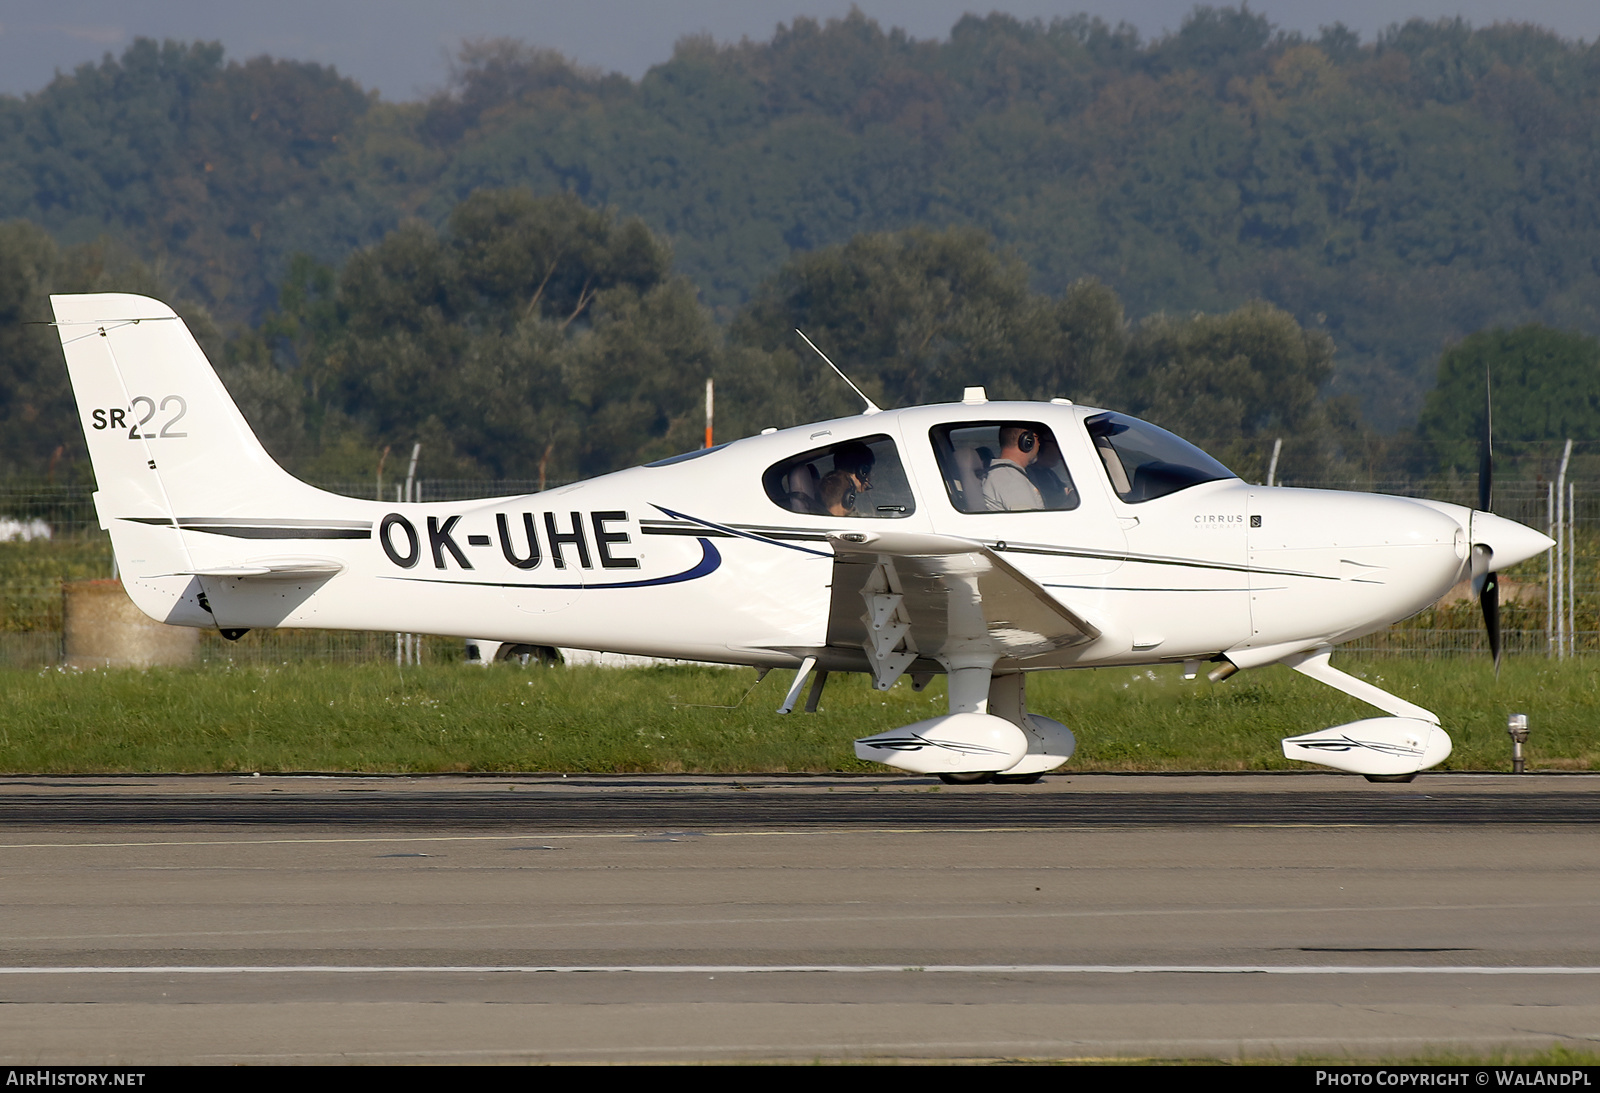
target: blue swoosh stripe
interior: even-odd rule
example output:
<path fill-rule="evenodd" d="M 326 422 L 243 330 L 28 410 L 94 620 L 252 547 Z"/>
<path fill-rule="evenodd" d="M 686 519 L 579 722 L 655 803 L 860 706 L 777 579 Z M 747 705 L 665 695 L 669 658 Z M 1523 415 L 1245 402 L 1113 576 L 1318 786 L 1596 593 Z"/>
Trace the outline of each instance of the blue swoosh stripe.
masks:
<path fill-rule="evenodd" d="M 832 559 L 834 555 L 830 552 L 819 551 L 751 533 L 672 510 L 658 504 L 654 504 L 655 508 L 673 518 L 687 520 L 707 528 L 730 535 L 821 557 Z"/>
<path fill-rule="evenodd" d="M 703 551 L 702 559 L 688 570 L 662 577 L 599 584 L 577 583 L 550 584 L 477 581 L 381 575 L 385 579 L 423 583 L 438 583 L 484 587 L 560 590 L 589 590 L 639 588 L 680 583 L 706 576 L 718 569 L 723 561 L 721 555 L 708 539 L 699 538 Z"/>

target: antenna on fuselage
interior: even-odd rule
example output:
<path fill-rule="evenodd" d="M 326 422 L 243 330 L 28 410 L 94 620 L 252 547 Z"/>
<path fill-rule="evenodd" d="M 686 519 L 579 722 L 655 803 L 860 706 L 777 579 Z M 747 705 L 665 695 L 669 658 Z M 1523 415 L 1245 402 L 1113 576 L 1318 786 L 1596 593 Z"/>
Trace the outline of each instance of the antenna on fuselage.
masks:
<path fill-rule="evenodd" d="M 804 332 L 796 328 L 795 332 L 802 338 L 835 373 L 839 375 L 866 404 L 864 414 L 870 415 L 882 412 L 881 408 L 874 403 L 866 394 L 815 345 Z"/>

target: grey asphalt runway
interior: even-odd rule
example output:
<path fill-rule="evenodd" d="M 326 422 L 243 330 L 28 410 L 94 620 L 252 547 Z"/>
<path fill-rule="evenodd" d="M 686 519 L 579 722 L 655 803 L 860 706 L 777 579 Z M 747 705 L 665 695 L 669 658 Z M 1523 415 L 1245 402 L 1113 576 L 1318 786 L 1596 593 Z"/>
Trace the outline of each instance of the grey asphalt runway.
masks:
<path fill-rule="evenodd" d="M 1396 1059 L 1600 1045 L 1600 776 L 1424 776 L 1405 786 L 1331 775 L 1138 776 L 1060 775 L 1035 786 L 947 787 L 920 777 L 0 778 L 0 1064 L 612 1062 L 1134 1058 Z"/>

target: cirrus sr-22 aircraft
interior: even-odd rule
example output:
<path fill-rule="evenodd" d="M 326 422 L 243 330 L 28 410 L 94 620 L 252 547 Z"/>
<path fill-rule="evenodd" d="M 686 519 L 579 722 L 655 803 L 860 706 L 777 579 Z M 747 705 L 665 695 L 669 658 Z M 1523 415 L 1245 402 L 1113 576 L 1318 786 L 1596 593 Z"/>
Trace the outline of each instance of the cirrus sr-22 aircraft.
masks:
<path fill-rule="evenodd" d="M 1418 612 L 1470 575 L 1480 589 L 1495 640 L 1494 573 L 1553 546 L 1547 536 L 1483 510 L 1392 496 L 1253 486 L 1180 437 L 1130 416 L 1066 402 L 998 402 L 969 387 L 962 402 L 880 411 L 771 432 L 531 495 L 462 502 L 397 504 L 329 494 L 294 479 L 267 455 L 183 322 L 165 304 L 135 295 L 94 294 L 51 298 L 98 484 L 95 500 L 129 595 L 146 614 L 169 624 L 239 632 L 279 626 L 413 632 L 797 670 L 782 711 L 793 710 L 808 676 L 812 710 L 829 672 L 867 672 L 880 690 L 907 676 L 919 690 L 940 672 L 948 677 L 949 713 L 856 741 L 859 757 L 953 781 L 1029 781 L 1069 760 L 1076 742 L 1067 725 L 1026 708 L 1027 674 L 1053 668 L 1217 662 L 1212 678 L 1278 662 L 1373 705 L 1385 715 L 1284 739 L 1285 756 L 1382 779 L 1404 779 L 1447 758 L 1452 743 L 1433 713 L 1330 666 L 1331 649 Z"/>

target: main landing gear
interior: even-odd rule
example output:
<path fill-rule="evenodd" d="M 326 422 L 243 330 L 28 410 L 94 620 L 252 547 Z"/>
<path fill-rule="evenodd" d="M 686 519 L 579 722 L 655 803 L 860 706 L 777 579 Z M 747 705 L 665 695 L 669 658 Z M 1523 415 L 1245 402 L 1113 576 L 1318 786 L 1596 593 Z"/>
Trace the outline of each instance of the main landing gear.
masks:
<path fill-rule="evenodd" d="M 1043 771 L 1026 774 L 1006 774 L 983 771 L 982 772 L 940 773 L 938 776 L 943 783 L 951 785 L 1000 784 L 1036 784 L 1043 778 Z"/>

